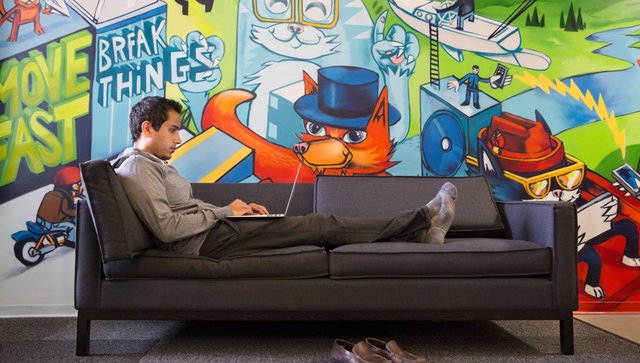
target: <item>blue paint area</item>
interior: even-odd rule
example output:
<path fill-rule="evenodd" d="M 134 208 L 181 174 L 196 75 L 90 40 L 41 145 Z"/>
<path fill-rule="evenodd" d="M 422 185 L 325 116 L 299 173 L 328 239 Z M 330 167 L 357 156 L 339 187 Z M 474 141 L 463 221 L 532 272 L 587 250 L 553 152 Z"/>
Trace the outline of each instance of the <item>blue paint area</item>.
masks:
<path fill-rule="evenodd" d="M 241 182 L 245 180 L 252 175 L 253 171 L 254 159 L 254 154 L 252 153 L 237 164 L 217 181 L 223 183 L 232 183 Z"/>
<path fill-rule="evenodd" d="M 638 37 L 631 37 L 626 35 L 639 30 L 640 26 L 630 28 L 616 29 L 592 35 L 589 40 L 608 43 L 610 44 L 596 51 L 596 53 L 630 62 L 629 68 L 619 71 L 598 73 L 567 78 L 562 81 L 568 85 L 572 79 L 584 94 L 588 89 L 596 100 L 601 95 L 610 114 L 612 110 L 617 115 L 623 115 L 640 111 L 640 72 L 636 66 L 636 60 L 640 58 L 640 49 L 628 47 L 638 41 Z M 582 101 L 576 101 L 569 95 L 563 96 L 553 91 L 548 95 L 540 89 L 534 89 L 517 95 L 503 102 L 503 109 L 529 119 L 535 119 L 535 109 L 539 110 L 548 122 L 553 134 L 557 134 L 565 130 L 591 122 L 599 120 L 596 112 L 588 109 Z"/>
<path fill-rule="evenodd" d="M 34 24 L 30 23 L 24 24 L 19 27 L 17 41 L 8 43 L 7 38 L 9 37 L 13 23 L 6 21 L 0 28 L 0 59 L 5 59 L 28 50 L 36 48 L 67 35 L 88 27 L 88 23 L 77 13 L 69 6 L 69 17 L 57 14 L 40 14 L 40 23 L 44 29 L 44 33 L 39 35 L 34 32 Z M 8 12 L 14 5 L 13 1 L 4 1 L 5 8 Z"/>
<path fill-rule="evenodd" d="M 209 136 L 203 135 L 195 137 L 183 146 L 187 146 L 189 142 L 197 142 L 199 138 L 205 137 L 207 138 L 171 163 L 180 173 L 184 177 L 191 182 L 198 182 L 203 178 L 214 170 L 224 165 L 227 160 L 244 147 L 241 143 L 222 132 L 216 132 Z M 244 177 L 236 177 L 236 182 L 245 178 L 253 171 L 251 169 Z M 238 164 L 228 169 L 235 168 Z"/>

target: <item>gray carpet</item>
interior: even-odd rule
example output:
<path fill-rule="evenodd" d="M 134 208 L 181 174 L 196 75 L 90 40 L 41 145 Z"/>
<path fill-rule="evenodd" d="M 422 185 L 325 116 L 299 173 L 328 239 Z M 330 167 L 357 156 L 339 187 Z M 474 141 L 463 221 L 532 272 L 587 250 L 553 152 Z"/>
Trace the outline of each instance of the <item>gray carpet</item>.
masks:
<path fill-rule="evenodd" d="M 75 357 L 75 318 L 12 318 L 0 320 L 0 362 L 7 362 L 274 362 L 328 362 L 332 343 L 335 338 L 342 338 L 355 342 L 367 336 L 396 340 L 406 350 L 428 358 L 430 362 L 580 362 L 640 362 L 640 346 L 602 331 L 575 320 L 575 356 L 562 356 L 559 351 L 558 323 L 551 321 L 530 321 L 385 323 L 342 322 L 312 323 L 199 322 L 165 321 L 96 321 L 92 323 L 91 357 Z"/>

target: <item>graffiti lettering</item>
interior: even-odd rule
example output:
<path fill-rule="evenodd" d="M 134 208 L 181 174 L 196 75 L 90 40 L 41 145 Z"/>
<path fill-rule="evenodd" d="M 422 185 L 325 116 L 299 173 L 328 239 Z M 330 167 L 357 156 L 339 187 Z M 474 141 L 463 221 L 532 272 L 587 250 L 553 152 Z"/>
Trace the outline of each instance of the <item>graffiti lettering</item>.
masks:
<path fill-rule="evenodd" d="M 211 11 L 214 4 L 214 0 L 195 0 L 199 3 L 202 4 L 205 8 L 205 12 L 208 13 Z"/>
<path fill-rule="evenodd" d="M 122 101 L 124 95 L 131 97 L 132 96 L 144 93 L 152 92 L 154 88 L 160 89 L 164 89 L 163 68 L 163 62 L 161 57 L 153 57 L 150 62 L 144 60 L 138 64 L 130 64 L 111 68 L 108 72 L 102 73 L 98 79 L 99 84 L 98 91 L 98 98 L 99 102 L 102 106 L 107 107 L 110 98 L 118 102 Z"/>
<path fill-rule="evenodd" d="M 31 173 L 38 174 L 44 172 L 44 167 L 53 167 L 71 162 L 77 158 L 76 147 L 76 119 L 89 113 L 90 94 L 86 93 L 76 98 L 64 101 L 54 106 L 50 105 L 47 111 L 37 107 L 26 107 L 23 114 L 14 119 L 8 119 L 5 115 L 0 116 L 0 186 L 6 185 L 15 181 L 22 160 L 24 160 Z M 47 125 L 54 124 L 54 131 Z"/>
<path fill-rule="evenodd" d="M 81 75 L 89 71 L 88 55 L 81 51 L 91 46 L 92 38 L 90 32 L 82 31 L 63 38 L 59 42 L 52 42 L 46 46 L 46 54 L 36 50 L 29 51 L 29 56 L 19 60 L 15 58 L 4 61 L 0 70 L 0 100 L 4 106 L 5 113 L 0 116 L 0 187 L 15 181 L 23 160 L 31 173 L 36 174 L 44 172 L 46 167 L 55 167 L 77 159 L 76 131 L 76 120 L 88 114 L 90 101 L 89 93 L 90 83 L 88 79 Z M 42 108 L 44 104 L 48 104 L 47 110 Z"/>
<path fill-rule="evenodd" d="M 189 81 L 197 82 L 201 81 L 209 75 L 211 71 L 210 49 L 201 44 L 192 44 L 189 49 L 176 46 L 168 46 L 161 36 L 166 20 L 161 18 L 153 22 L 149 21 L 142 25 L 144 29 L 126 30 L 121 34 L 112 34 L 97 40 L 98 47 L 97 64 L 98 73 L 95 80 L 98 84 L 97 97 L 99 104 L 104 107 L 109 107 L 110 101 L 121 102 L 125 96 L 130 97 L 151 92 L 155 89 L 164 89 L 165 82 L 177 84 Z"/>
<path fill-rule="evenodd" d="M 189 6 L 188 1 L 189 0 L 175 0 L 175 2 L 182 6 L 182 15 L 188 15 Z"/>
<path fill-rule="evenodd" d="M 104 72 L 108 70 L 115 64 L 128 62 L 140 58 L 145 55 L 152 56 L 158 55 L 161 48 L 165 48 L 166 44 L 162 38 L 162 34 L 165 24 L 165 19 L 159 18 L 156 23 L 150 22 L 145 22 L 144 29 L 137 28 L 133 31 L 125 29 L 122 34 L 113 34 L 106 37 L 102 37 L 98 39 L 98 72 Z"/>
<path fill-rule="evenodd" d="M 189 13 L 189 5 L 188 0 L 174 0 L 177 4 L 181 5 L 182 9 L 182 11 L 181 9 L 182 15 L 188 15 Z M 214 0 L 195 0 L 199 3 L 202 4 L 205 8 L 205 12 L 207 13 L 211 12 L 212 8 L 214 4 Z"/>
<path fill-rule="evenodd" d="M 45 101 L 54 104 L 62 100 L 74 97 L 90 89 L 90 79 L 79 75 L 87 72 L 89 67 L 88 56 L 82 50 L 89 47 L 92 41 L 91 36 L 88 32 L 83 31 L 61 39 L 59 43 L 53 42 L 46 46 L 46 56 L 37 50 L 32 50 L 29 55 L 20 61 L 14 58 L 2 62 L 0 70 L 0 102 L 5 105 L 5 115 L 12 119 L 22 115 L 22 102 L 27 106 L 37 106 Z"/>

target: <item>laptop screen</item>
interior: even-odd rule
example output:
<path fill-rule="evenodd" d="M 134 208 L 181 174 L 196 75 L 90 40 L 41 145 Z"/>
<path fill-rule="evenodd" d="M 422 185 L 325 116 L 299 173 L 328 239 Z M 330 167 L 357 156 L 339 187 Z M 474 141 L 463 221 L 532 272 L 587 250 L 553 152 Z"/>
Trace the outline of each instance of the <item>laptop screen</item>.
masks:
<path fill-rule="evenodd" d="M 302 163 L 300 163 L 298 167 L 290 193 L 289 198 L 287 202 L 286 207 L 284 213 L 285 217 L 288 213 L 288 210 L 296 187 Z"/>

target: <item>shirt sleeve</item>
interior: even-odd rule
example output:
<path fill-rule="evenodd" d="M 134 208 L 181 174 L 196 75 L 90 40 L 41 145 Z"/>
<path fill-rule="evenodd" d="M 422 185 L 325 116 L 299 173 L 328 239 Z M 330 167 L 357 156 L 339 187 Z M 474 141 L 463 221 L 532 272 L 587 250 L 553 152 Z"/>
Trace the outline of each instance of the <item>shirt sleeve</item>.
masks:
<path fill-rule="evenodd" d="M 181 207 L 177 210 L 172 210 L 167 195 L 163 170 L 161 165 L 142 157 L 132 157 L 136 159 L 122 165 L 118 168 L 118 174 L 127 195 L 135 212 L 142 221 L 161 242 L 168 243 L 175 242 L 195 235 L 212 228 L 219 219 L 232 214 L 230 207 L 218 207 L 211 205 L 200 207 L 195 198 L 190 204 Z"/>

